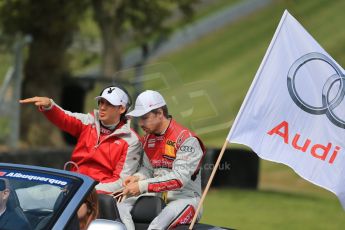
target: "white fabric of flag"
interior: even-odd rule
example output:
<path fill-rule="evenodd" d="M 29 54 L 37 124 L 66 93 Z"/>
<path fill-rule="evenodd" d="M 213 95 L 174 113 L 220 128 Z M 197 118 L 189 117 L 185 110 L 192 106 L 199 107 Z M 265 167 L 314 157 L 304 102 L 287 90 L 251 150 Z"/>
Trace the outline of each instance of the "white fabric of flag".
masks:
<path fill-rule="evenodd" d="M 344 71 L 329 54 L 325 51 L 288 11 L 285 11 L 277 28 L 273 38 L 238 114 L 227 138 L 228 142 L 247 145 L 262 158 L 268 160 L 286 164 L 292 168 L 303 178 L 336 194 L 345 210 L 345 82 Z"/>

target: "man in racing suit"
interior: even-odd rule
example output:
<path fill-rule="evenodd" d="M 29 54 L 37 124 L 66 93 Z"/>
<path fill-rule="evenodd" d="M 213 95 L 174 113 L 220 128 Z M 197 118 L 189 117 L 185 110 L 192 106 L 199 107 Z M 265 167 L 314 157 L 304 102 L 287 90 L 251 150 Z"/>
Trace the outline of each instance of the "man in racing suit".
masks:
<path fill-rule="evenodd" d="M 91 113 L 86 114 L 78 113 L 72 113 L 61 108 L 52 99 L 45 97 L 36 97 L 20 100 L 20 103 L 34 103 L 45 116 L 54 124 L 61 129 L 78 138 L 77 143 L 71 155 L 71 161 L 75 163 L 77 167 L 74 167 L 70 170 L 79 172 L 91 177 L 100 183 L 96 187 L 97 193 L 110 193 L 122 188 L 123 179 L 131 175 L 137 170 L 141 156 L 142 150 L 142 145 L 138 136 L 134 131 L 130 129 L 130 124 L 125 115 L 130 105 L 130 98 L 127 92 L 123 89 L 118 87 L 111 86 L 104 89 L 99 96 L 95 98 L 98 103 L 98 109 Z"/>
<path fill-rule="evenodd" d="M 128 230 L 134 229 L 134 224 L 130 212 L 139 194 L 150 193 L 161 197 L 166 200 L 167 205 L 162 211 L 151 223 L 148 229 L 169 229 L 181 224 L 189 224 L 193 218 L 199 202 L 201 194 L 201 180 L 199 171 L 205 151 L 205 149 L 200 139 L 187 129 L 180 125 L 168 115 L 168 110 L 164 99 L 158 92 L 149 90 L 140 94 L 136 100 L 135 109 L 126 115 L 130 116 L 139 117 L 139 124 L 146 133 L 143 142 L 145 153 L 143 157 L 143 164 L 137 173 L 125 179 L 124 184 L 125 185 L 124 194 L 131 197 L 118 204 L 119 211 L 121 219 L 126 226 Z"/>

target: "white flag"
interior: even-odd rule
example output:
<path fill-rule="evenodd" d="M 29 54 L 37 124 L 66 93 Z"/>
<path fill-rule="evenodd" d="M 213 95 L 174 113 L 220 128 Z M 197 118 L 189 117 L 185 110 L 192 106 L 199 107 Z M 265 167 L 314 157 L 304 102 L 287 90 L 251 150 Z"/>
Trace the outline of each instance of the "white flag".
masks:
<path fill-rule="evenodd" d="M 228 142 L 244 144 L 252 148 L 261 158 L 285 164 L 294 169 L 300 176 L 313 183 L 329 190 L 336 194 L 345 210 L 345 83 L 344 70 L 330 56 L 287 11 L 285 11 L 263 60 L 227 138 Z"/>

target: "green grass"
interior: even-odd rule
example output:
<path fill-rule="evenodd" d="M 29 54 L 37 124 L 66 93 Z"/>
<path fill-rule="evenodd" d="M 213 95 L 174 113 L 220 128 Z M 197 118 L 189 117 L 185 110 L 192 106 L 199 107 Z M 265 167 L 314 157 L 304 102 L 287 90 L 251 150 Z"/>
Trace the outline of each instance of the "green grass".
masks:
<path fill-rule="evenodd" d="M 342 229 L 345 224 L 345 213 L 341 206 L 340 202 L 334 194 L 324 189 L 310 183 L 301 178 L 290 168 L 284 165 L 262 160 L 260 164 L 261 171 L 259 179 L 259 186 L 258 190 L 223 189 L 211 189 L 208 194 L 204 202 L 204 210 L 201 222 L 226 227 L 240 229 L 338 229 Z"/>
<path fill-rule="evenodd" d="M 336 197 L 331 195 L 323 196 L 308 194 L 302 194 L 283 192 L 269 191 L 271 190 L 260 191 L 240 190 L 230 189 L 214 190 L 209 192 L 204 204 L 204 213 L 201 222 L 226 227 L 240 229 L 334 229 L 342 229 L 345 225 L 345 213 L 341 207 Z"/>

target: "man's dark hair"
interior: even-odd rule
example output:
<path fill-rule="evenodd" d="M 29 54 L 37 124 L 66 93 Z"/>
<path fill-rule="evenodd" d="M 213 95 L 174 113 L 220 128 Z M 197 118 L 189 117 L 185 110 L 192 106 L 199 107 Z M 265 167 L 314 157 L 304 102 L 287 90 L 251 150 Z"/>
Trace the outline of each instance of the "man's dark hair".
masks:
<path fill-rule="evenodd" d="M 0 178 L 0 191 L 2 191 L 6 189 L 7 187 L 8 189 L 9 184 L 8 186 L 8 181 L 9 180 L 5 179 Z"/>
<path fill-rule="evenodd" d="M 126 114 L 130 108 L 132 104 L 132 99 L 128 91 L 123 87 L 119 85 L 115 86 L 117 87 L 124 91 L 126 94 L 128 98 L 128 103 L 126 104 L 126 108 L 124 112 L 125 113 L 122 113 L 120 117 L 120 121 L 122 121 L 127 122 L 128 118 L 127 119 Z"/>
<path fill-rule="evenodd" d="M 169 112 L 168 111 L 168 107 L 165 105 L 161 107 L 153 110 L 151 112 L 155 114 L 157 114 L 159 111 L 159 109 L 162 109 L 163 113 L 163 116 L 166 118 L 170 118 Z"/>

